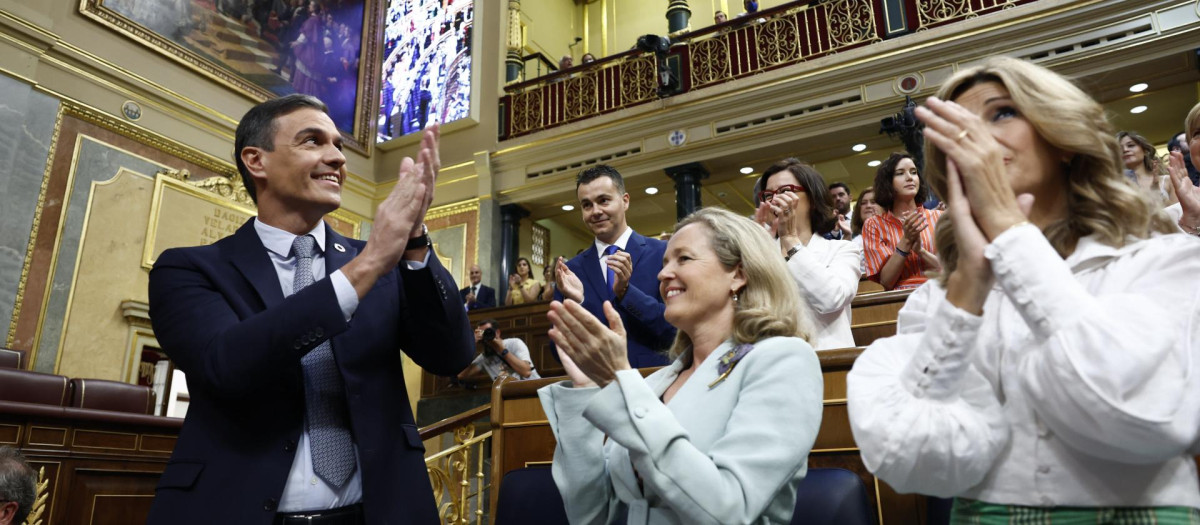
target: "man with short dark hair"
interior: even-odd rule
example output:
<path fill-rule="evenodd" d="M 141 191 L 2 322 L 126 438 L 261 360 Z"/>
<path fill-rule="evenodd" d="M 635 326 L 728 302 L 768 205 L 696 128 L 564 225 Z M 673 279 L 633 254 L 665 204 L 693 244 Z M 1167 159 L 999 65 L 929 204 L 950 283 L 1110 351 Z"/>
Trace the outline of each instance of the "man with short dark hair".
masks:
<path fill-rule="evenodd" d="M 487 319 L 478 324 L 475 331 L 476 344 L 480 347 L 480 352 L 468 367 L 458 374 L 458 380 L 466 380 L 481 371 L 486 372 L 492 381 L 502 376 L 513 376 L 518 380 L 541 379 L 533 365 L 527 345 L 519 338 L 503 338 L 500 327 L 494 319 Z"/>
<path fill-rule="evenodd" d="M 496 306 L 496 301 L 495 290 L 481 283 L 482 270 L 478 264 L 474 264 L 470 269 L 469 274 L 471 285 L 460 289 L 460 296 L 467 310 L 473 310 L 481 308 L 491 308 Z"/>
<path fill-rule="evenodd" d="M 852 216 L 851 203 L 852 199 L 850 193 L 849 188 L 844 182 L 834 182 L 828 186 L 829 192 L 833 206 L 838 214 L 837 227 L 823 236 L 827 239 L 840 240 L 848 240 L 852 237 L 851 220 Z"/>
<path fill-rule="evenodd" d="M 7 446 L 0 446 L 0 525 L 19 525 L 23 524 L 32 511 L 36 496 L 37 482 L 37 474 L 17 449 Z"/>
<path fill-rule="evenodd" d="M 425 132 L 417 159 L 403 158 L 395 187 L 378 206 L 368 242 L 345 238 L 323 222 L 325 215 L 339 208 L 346 174 L 341 135 L 321 100 L 297 93 L 252 107 L 237 125 L 234 159 L 259 212 L 234 234 L 211 245 L 167 250 L 159 256 L 149 277 L 149 305 L 155 334 L 163 350 L 186 375 L 191 395 L 189 409 L 170 461 L 160 478 L 148 524 L 229 523 L 384 523 L 425 524 L 439 520 L 424 462 L 424 448 L 410 411 L 400 351 L 434 374 L 455 375 L 473 356 L 470 328 L 462 303 L 453 296 L 454 281 L 433 254 L 424 221 L 439 167 L 437 126 Z"/>
<path fill-rule="evenodd" d="M 626 216 L 630 200 L 620 173 L 609 165 L 598 164 L 582 171 L 577 178 L 577 195 L 583 220 L 595 237 L 593 245 L 568 262 L 559 257 L 555 300 L 573 299 L 607 325 L 607 319 L 603 312 L 603 303 L 610 300 L 621 317 L 628 335 L 628 355 L 631 366 L 636 368 L 665 365 L 669 363 L 663 352 L 673 341 L 676 330 L 663 317 L 665 306 L 660 295 L 658 278 L 666 246 L 665 242 L 638 234 L 627 225 Z"/>

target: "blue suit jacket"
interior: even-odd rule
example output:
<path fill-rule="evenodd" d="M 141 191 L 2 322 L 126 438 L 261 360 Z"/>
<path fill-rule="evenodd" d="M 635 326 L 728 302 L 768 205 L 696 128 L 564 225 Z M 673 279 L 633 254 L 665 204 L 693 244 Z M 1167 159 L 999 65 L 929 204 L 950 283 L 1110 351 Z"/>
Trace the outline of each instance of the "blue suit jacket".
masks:
<path fill-rule="evenodd" d="M 476 302 L 468 306 L 469 311 L 474 309 L 497 307 L 495 291 L 493 288 L 481 284 L 479 291 L 476 295 Z M 470 287 L 465 287 L 460 290 L 460 301 L 465 302 L 467 294 L 469 293 Z"/>
<path fill-rule="evenodd" d="M 233 235 L 208 246 L 166 250 L 150 272 L 149 301 L 154 332 L 162 348 L 187 377 L 191 400 L 180 436 L 159 483 L 148 524 L 231 523 L 270 524 L 292 465 L 305 414 L 300 358 L 324 340 L 331 340 L 335 359 L 344 380 L 349 417 L 360 460 L 364 508 L 367 523 L 434 523 L 438 519 L 424 462 L 422 445 L 409 405 L 401 363 L 401 349 L 428 371 L 451 376 L 466 367 L 474 356 L 474 340 L 453 279 L 433 255 L 424 270 L 394 269 L 379 279 L 361 301 L 351 321 L 345 321 L 329 278 L 323 279 L 293 295 L 284 297 L 274 267 L 251 222 L 247 222 Z M 351 260 L 366 243 L 345 238 L 326 226 L 326 269 L 330 274 Z"/>
<path fill-rule="evenodd" d="M 628 356 L 632 367 L 637 368 L 668 365 L 668 359 L 664 351 L 669 348 L 675 337 L 676 329 L 664 320 L 663 315 L 665 307 L 659 292 L 659 283 L 657 274 L 661 271 L 666 242 L 645 237 L 633 231 L 625 249 L 631 256 L 633 267 L 630 284 L 622 300 L 614 304 L 623 321 L 628 337 Z M 568 268 L 581 279 L 584 289 L 584 307 L 607 325 L 602 305 L 605 300 L 613 300 L 613 294 L 601 272 L 598 251 L 593 243 L 587 250 L 567 262 Z M 556 289 L 555 300 L 563 300 L 561 295 Z"/>

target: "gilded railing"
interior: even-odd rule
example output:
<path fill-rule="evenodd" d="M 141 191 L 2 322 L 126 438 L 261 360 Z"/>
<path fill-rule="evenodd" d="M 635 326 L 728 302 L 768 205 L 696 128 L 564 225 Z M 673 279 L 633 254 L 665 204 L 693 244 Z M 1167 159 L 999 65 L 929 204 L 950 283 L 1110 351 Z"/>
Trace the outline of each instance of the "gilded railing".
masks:
<path fill-rule="evenodd" d="M 680 84 L 663 93 L 682 93 L 792 65 L 937 26 L 958 22 L 1035 0 L 901 0 L 899 10 L 890 0 L 833 0 L 816 3 L 806 0 L 798 0 L 755 14 L 674 37 L 668 56 Z M 594 62 L 505 87 L 507 94 L 500 98 L 500 139 L 507 139 L 567 124 L 651 101 L 659 95 L 658 63 L 653 54 L 632 50 Z"/>
<path fill-rule="evenodd" d="M 475 436 L 475 422 L 490 415 L 490 406 L 484 405 L 421 429 L 420 434 L 423 440 L 441 436 L 448 432 L 453 432 L 453 445 L 429 456 L 425 460 L 441 522 L 445 524 L 479 524 L 487 522 L 487 505 L 489 501 L 486 492 L 491 485 L 488 479 L 490 468 L 486 463 L 492 435 L 491 431 Z"/>

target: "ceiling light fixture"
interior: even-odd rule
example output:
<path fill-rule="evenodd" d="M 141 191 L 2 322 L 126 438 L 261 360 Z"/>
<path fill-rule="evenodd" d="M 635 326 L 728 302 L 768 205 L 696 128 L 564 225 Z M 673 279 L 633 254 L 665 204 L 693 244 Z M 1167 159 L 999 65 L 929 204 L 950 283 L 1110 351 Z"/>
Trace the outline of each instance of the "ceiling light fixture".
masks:
<path fill-rule="evenodd" d="M 564 211 L 572 211 L 576 208 L 573 205 L 569 204 L 564 204 L 566 205 L 562 205 L 561 209 Z"/>
<path fill-rule="evenodd" d="M 878 160 L 873 160 L 871 161 L 866 164 L 870 167 L 877 167 L 882 164 L 882 162 Z"/>
<path fill-rule="evenodd" d="M 1130 109 L 1130 112 L 1134 114 L 1139 114 L 1144 112 L 1148 109 L 1147 106 L 1143 105 L 1139 105 Z"/>
<path fill-rule="evenodd" d="M 740 168 L 740 172 L 743 174 L 750 174 L 754 172 L 754 168 L 749 166 L 748 166 Z"/>
<path fill-rule="evenodd" d="M 1136 93 L 1139 93 L 1144 91 L 1148 88 L 1148 84 L 1144 83 L 1138 83 L 1130 86 L 1129 91 Z"/>
<path fill-rule="evenodd" d="M 853 146 L 852 150 L 856 152 L 861 152 L 866 150 L 868 145 L 860 143 Z"/>
<path fill-rule="evenodd" d="M 658 189 L 655 187 L 647 187 L 644 192 L 650 195 L 654 195 L 658 193 Z"/>

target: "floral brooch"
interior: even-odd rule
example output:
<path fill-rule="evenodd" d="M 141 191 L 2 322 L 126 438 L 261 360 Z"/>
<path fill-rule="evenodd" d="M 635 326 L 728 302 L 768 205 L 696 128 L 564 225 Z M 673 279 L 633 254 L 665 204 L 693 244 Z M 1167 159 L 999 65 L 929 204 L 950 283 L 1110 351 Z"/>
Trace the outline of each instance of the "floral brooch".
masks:
<path fill-rule="evenodd" d="M 720 357 L 718 363 L 718 376 L 713 382 L 708 385 L 710 389 L 725 380 L 739 361 L 747 355 L 754 347 L 752 344 L 747 343 L 738 345 Z"/>

